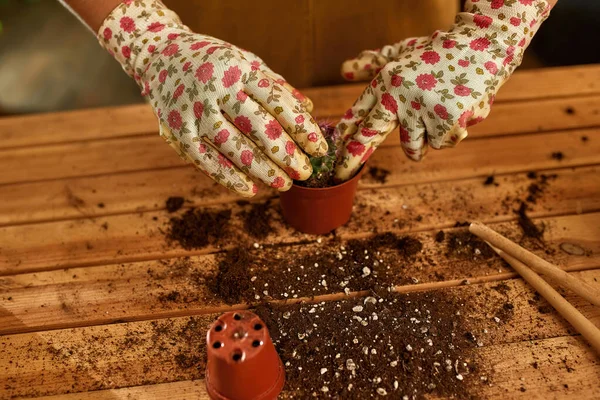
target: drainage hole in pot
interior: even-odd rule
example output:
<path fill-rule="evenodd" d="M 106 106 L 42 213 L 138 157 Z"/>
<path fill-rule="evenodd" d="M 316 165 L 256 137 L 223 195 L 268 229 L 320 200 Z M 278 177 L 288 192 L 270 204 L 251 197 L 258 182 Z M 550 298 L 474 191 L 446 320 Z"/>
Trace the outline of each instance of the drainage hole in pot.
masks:
<path fill-rule="evenodd" d="M 258 340 L 255 340 L 252 342 L 252 346 L 255 347 L 260 347 L 258 346 L 262 345 L 262 341 Z"/>
<path fill-rule="evenodd" d="M 241 316 L 238 314 L 234 314 L 234 319 L 239 321 L 240 319 L 241 321 Z"/>
<path fill-rule="evenodd" d="M 243 353 L 241 351 L 237 350 L 233 353 L 232 358 L 233 360 L 237 362 L 241 361 L 243 357 Z"/>
<path fill-rule="evenodd" d="M 218 325 L 215 327 L 215 331 L 217 332 L 221 332 L 223 329 L 224 328 L 220 325 Z"/>
<path fill-rule="evenodd" d="M 257 323 L 254 325 L 254 329 L 257 330 L 261 330 L 263 327 L 263 325 L 259 323 Z"/>
<path fill-rule="evenodd" d="M 218 341 L 213 343 L 213 348 L 218 349 L 222 347 L 222 343 Z"/>

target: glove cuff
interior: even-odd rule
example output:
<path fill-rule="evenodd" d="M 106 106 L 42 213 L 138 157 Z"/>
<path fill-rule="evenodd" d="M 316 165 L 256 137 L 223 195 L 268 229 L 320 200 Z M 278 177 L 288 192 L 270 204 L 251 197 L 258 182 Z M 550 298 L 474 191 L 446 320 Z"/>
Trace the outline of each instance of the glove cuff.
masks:
<path fill-rule="evenodd" d="M 492 60 L 502 62 L 498 75 L 507 79 L 521 62 L 525 50 L 542 23 L 548 18 L 551 8 L 547 0 L 467 0 L 464 8 L 465 12 L 459 13 L 456 18 L 456 23 L 451 31 L 472 37 L 469 47 L 475 53 L 487 53 L 492 55 Z"/>
<path fill-rule="evenodd" d="M 104 48 L 120 63 L 127 74 L 132 77 L 141 85 L 141 78 L 149 67 L 153 59 L 161 53 L 169 52 L 169 43 L 183 33 L 192 32 L 189 28 L 182 23 L 178 15 L 169 9 L 160 0 L 125 0 L 114 9 L 103 22 L 97 34 L 100 45 Z"/>

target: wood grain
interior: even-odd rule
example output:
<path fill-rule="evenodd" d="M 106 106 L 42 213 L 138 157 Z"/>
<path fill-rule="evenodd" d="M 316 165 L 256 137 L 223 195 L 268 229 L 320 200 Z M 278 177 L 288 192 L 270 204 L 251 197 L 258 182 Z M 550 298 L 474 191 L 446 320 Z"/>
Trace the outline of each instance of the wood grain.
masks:
<path fill-rule="evenodd" d="M 215 315 L 185 317 L 24 334 L 3 336 L 0 340 L 0 380 L 7 383 L 0 390 L 0 396 L 39 396 L 163 383 L 202 378 L 204 366 L 202 355 L 204 344 L 204 332 Z M 529 303 L 535 293 L 522 280 L 505 281 L 504 291 L 492 291 L 491 297 L 482 298 L 475 293 L 489 290 L 498 283 L 465 286 L 445 290 L 448 296 L 459 296 L 472 324 L 480 330 L 486 329 L 488 333 L 479 335 L 482 346 L 479 350 L 483 356 L 485 365 L 493 368 L 494 375 L 507 385 L 518 384 L 521 377 L 527 382 L 538 382 L 541 391 L 550 390 L 563 379 L 574 389 L 590 393 L 590 379 L 595 378 L 599 372 L 597 358 L 590 357 L 587 347 L 580 338 L 564 337 L 572 333 L 565 321 L 553 313 L 540 314 L 537 302 Z M 575 370 L 589 371 L 578 374 L 562 374 L 558 364 L 552 370 L 555 377 L 543 380 L 549 366 L 558 363 L 565 354 Z M 513 317 L 498 324 L 491 317 L 508 298 L 515 310 Z M 568 299 L 595 323 L 600 323 L 600 311 L 573 298 Z M 581 278 L 599 287 L 600 269 L 577 273 Z M 543 371 L 526 365 L 532 359 L 545 366 Z M 199 357 L 188 363 L 182 363 L 180 354 Z M 188 332 L 185 340 L 172 339 Z M 568 344 L 568 350 L 560 351 L 558 346 Z M 519 367 L 513 370 L 505 366 Z M 501 394 L 506 386 L 500 386 Z"/>
<path fill-rule="evenodd" d="M 559 166 L 567 167 L 600 163 L 600 140 L 593 140 L 599 129 L 588 129 L 520 136 L 513 136 L 466 141 L 455 148 L 437 151 L 432 149 L 423 162 L 417 163 L 407 159 L 397 146 L 381 147 L 369 160 L 370 164 L 393 170 L 395 178 L 405 184 L 446 179 L 450 176 L 455 179 L 484 174 L 522 171 L 524 162 L 531 169 L 546 169 Z M 0 169 L 11 172 L 0 175 L 0 185 L 76 177 L 89 176 L 171 168 L 194 168 L 173 155 L 173 151 L 159 136 L 110 139 L 98 142 L 82 142 L 39 147 L 34 149 L 23 148 L 0 151 Z M 564 157 L 560 162 L 551 158 L 551 153 L 561 151 Z M 586 141 L 581 140 L 584 136 L 593 139 Z"/>
<path fill-rule="evenodd" d="M 0 236 L 4 238 L 0 255 L 0 275 L 56 269 L 70 267 L 146 260 L 179 256 L 205 254 L 218 250 L 213 246 L 186 252 L 176 245 L 168 245 L 161 231 L 171 216 L 163 211 L 143 212 L 45 223 L 0 227 Z M 359 191 L 356 201 L 356 216 L 364 213 L 365 217 L 356 217 L 346 226 L 337 230 L 341 236 L 362 235 L 375 229 L 411 232 L 452 226 L 458 221 L 479 219 L 485 222 L 497 222 L 516 218 L 514 211 L 528 195 L 528 179 L 521 176 L 518 186 L 502 185 L 489 187 L 475 181 L 466 182 L 466 188 L 461 189 L 459 182 L 443 182 L 437 187 L 424 185 L 411 189 L 401 186 L 378 191 Z M 548 196 L 548 203 L 541 201 L 531 209 L 531 216 L 547 216 L 598 211 L 598 174 L 592 171 L 588 179 L 577 180 L 580 184 L 576 189 L 558 185 L 557 197 L 564 196 L 564 201 L 557 202 Z M 273 203 L 271 215 L 276 233 L 261 241 L 265 243 L 288 243 L 307 239 L 314 240 L 315 236 L 305 235 L 293 231 L 282 223 L 276 203 Z M 243 210 L 241 206 L 234 205 L 230 231 L 236 239 L 233 243 L 225 239 L 219 243 L 219 247 L 257 241 L 245 232 L 240 214 Z M 590 227 L 591 238 L 597 238 L 598 231 Z M 549 186 L 561 180 L 558 176 Z M 500 202 L 509 197 L 505 205 Z M 564 186 L 572 182 L 567 179 Z M 521 194 L 514 192 L 518 187 Z"/>
<path fill-rule="evenodd" d="M 541 73 L 528 71 L 516 73 L 500 91 L 491 113 L 486 121 L 470 129 L 470 138 L 528 132 L 556 130 L 580 127 L 599 126 L 599 115 L 600 73 L 594 65 L 580 67 L 550 68 Z M 24 146 L 54 144 L 135 136 L 158 136 L 158 129 L 156 118 L 148 104 L 130 105 L 131 106 L 112 107 L 4 118 L 0 118 L 0 149 Z M 313 115 L 318 119 L 339 119 L 364 90 L 364 84 L 345 85 L 304 89 L 304 93 L 312 99 L 315 105 Z"/>
<path fill-rule="evenodd" d="M 144 320 L 185 315 L 194 315 L 225 311 L 230 307 L 207 287 L 207 282 L 218 269 L 219 255 L 194 256 L 187 260 L 176 259 L 72 268 L 0 277 L 0 335 L 42 330 L 113 323 L 117 321 Z M 490 280 L 505 279 L 508 270 L 499 257 L 467 257 L 449 252 L 445 245 L 434 240 L 437 230 L 410 235 L 422 243 L 423 249 L 418 259 L 398 259 L 395 285 L 411 284 L 422 291 L 421 285 L 434 282 L 441 282 L 473 280 L 483 277 Z M 547 218 L 537 221 L 549 227 L 544 238 L 544 246 L 531 249 L 536 253 L 570 271 L 600 268 L 600 242 L 591 242 L 568 233 L 586 230 L 580 225 L 589 223 L 600 225 L 600 214 L 593 214 L 584 221 L 578 217 Z M 248 264 L 257 279 L 249 296 L 261 299 L 286 299 L 282 293 L 270 293 L 268 298 L 263 293 L 265 283 L 272 285 L 280 272 L 258 267 L 262 264 Z M 292 251 L 298 258 L 328 249 L 330 245 L 314 243 L 286 247 L 286 251 Z M 491 225 L 518 240 L 520 235 L 518 225 L 513 222 Z M 568 242 L 582 250 L 583 255 L 570 255 L 561 250 L 561 245 L 566 241 L 565 236 L 569 237 Z M 336 293 L 343 290 L 334 284 L 326 289 L 320 289 L 319 294 Z M 315 292 L 299 289 L 295 292 L 299 297 L 312 296 Z M 320 278 L 311 284 L 319 288 Z M 444 232 L 449 235 L 456 230 L 450 229 Z M 257 254 L 264 250 L 251 250 Z M 352 287 L 358 291 L 362 287 Z"/>
<path fill-rule="evenodd" d="M 238 197 L 207 178 L 192 167 L 183 167 L 179 169 L 172 169 L 134 172 L 88 177 L 80 177 L 21 184 L 0 185 L 0 226 L 72 218 L 87 218 L 106 215 L 164 209 L 166 199 L 171 196 L 184 196 L 189 202 L 185 206 L 205 206 L 237 201 Z M 434 153 L 423 164 L 405 163 L 399 160 L 382 161 L 374 157 L 369 166 L 379 166 L 392 172 L 384 185 L 365 175 L 359 182 L 360 188 L 377 188 L 425 180 L 427 174 L 439 169 L 438 175 L 442 179 L 454 178 L 450 169 L 445 169 L 435 161 L 444 162 L 441 154 Z M 589 168 L 575 168 L 587 178 L 582 178 L 569 170 L 549 170 L 547 174 L 568 174 L 580 184 L 586 187 L 591 183 L 597 182 L 598 169 L 594 167 Z M 482 171 L 474 171 L 470 178 L 465 170 L 462 175 L 473 180 L 472 185 L 476 185 L 483 179 L 471 177 L 489 174 L 501 175 L 504 171 L 498 166 L 493 165 Z M 260 185 L 261 189 L 255 200 L 278 195 L 275 191 Z M 511 165 L 523 171 L 529 171 L 531 158 L 517 160 L 520 163 Z M 466 152 L 461 155 L 465 165 L 474 156 Z M 538 163 L 546 163 L 547 154 L 540 151 Z M 494 162 L 503 163 L 502 157 L 498 157 Z M 408 178 L 407 168 L 414 167 Z M 561 166 L 563 164 L 555 161 L 549 163 Z M 576 160 L 564 160 L 569 164 Z M 575 192 L 579 190 L 578 186 L 574 186 Z M 409 185 L 405 190 L 412 190 Z M 455 165 L 454 170 L 461 168 Z M 419 186 L 419 191 L 425 189 Z M 576 158 L 580 154 L 575 152 Z"/>
<path fill-rule="evenodd" d="M 0 250 L 0 398 L 42 396 L 58 399 L 206 398 L 203 383 L 205 329 L 219 312 L 248 304 L 227 305 L 208 289 L 206 279 L 214 271 L 221 256 L 214 251 L 252 245 L 256 241 L 243 230 L 241 213 L 251 205 L 233 204 L 238 199 L 181 163 L 156 134 L 155 120 L 146 104 L 127 107 L 0 119 Z M 481 387 L 483 398 L 599 398 L 600 362 L 581 337 L 498 258 L 482 259 L 453 255 L 433 237 L 442 228 L 448 236 L 460 231 L 454 224 L 477 219 L 600 290 L 600 72 L 597 65 L 518 72 L 502 89 L 490 118 L 471 130 L 469 139 L 453 150 L 431 151 L 424 163 L 411 163 L 401 154 L 395 132 L 372 158 L 369 165 L 392 171 L 384 185 L 365 176 L 361 181 L 352 222 L 336 231 L 340 241 L 367 237 L 375 232 L 407 233 L 423 242 L 423 250 L 415 260 L 398 262 L 397 292 L 436 291 L 460 298 L 482 345 L 477 352 L 492 385 Z M 211 246 L 190 251 L 165 242 L 162 230 L 171 215 L 163 209 L 166 197 L 179 194 L 190 201 L 183 207 L 232 208 L 231 231 Z M 302 256 L 329 245 L 326 236 L 320 244 L 315 237 L 292 232 L 281 222 L 274 191 L 264 190 L 257 201 L 270 199 L 275 233 L 260 241 L 262 245 L 283 244 L 282 250 Z M 317 116 L 339 117 L 361 92 L 363 84 L 305 90 L 315 103 Z M 523 236 L 514 210 L 533 193 L 532 185 L 545 186 L 535 201 L 528 201 L 528 215 L 544 230 L 543 243 Z M 600 309 L 566 292 L 566 298 L 599 327 Z M 512 317 L 497 322 L 491 317 L 507 300 L 513 305 Z M 257 269 L 257 284 L 279 278 L 276 269 Z M 332 302 L 345 296 L 332 286 L 320 300 Z M 164 300 L 175 290 L 183 297 Z M 540 174 L 557 175 L 541 183 Z M 562 161 L 551 157 L 554 152 L 563 152 Z M 489 174 L 495 176 L 490 185 L 483 184 Z M 528 171 L 537 171 L 538 178 L 528 177 Z M 182 263 L 182 256 L 191 256 L 188 264 Z"/>

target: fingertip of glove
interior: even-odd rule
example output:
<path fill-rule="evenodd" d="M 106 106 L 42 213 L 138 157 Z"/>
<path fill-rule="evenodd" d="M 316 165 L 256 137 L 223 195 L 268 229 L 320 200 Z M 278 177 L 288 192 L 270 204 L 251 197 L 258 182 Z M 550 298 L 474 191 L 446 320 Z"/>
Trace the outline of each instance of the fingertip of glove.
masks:
<path fill-rule="evenodd" d="M 346 60 L 342 65 L 341 70 L 341 74 L 343 78 L 349 81 L 355 81 L 357 78 L 353 67 L 354 63 L 358 60 L 354 59 L 350 59 L 352 60 Z"/>
<path fill-rule="evenodd" d="M 315 145 L 313 145 L 306 149 L 307 153 L 314 157 L 321 157 L 327 154 L 329 149 L 329 147 L 326 141 L 326 140 L 323 139 L 313 144 Z"/>

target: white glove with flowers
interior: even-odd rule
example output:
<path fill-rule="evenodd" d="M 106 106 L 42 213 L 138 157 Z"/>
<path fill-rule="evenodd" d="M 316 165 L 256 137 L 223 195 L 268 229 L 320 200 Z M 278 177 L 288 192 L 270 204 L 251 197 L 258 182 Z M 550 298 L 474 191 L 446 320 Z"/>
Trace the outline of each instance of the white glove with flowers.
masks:
<path fill-rule="evenodd" d="M 341 68 L 347 80 L 361 80 L 375 77 L 338 125 L 344 144 L 344 152 L 336 170 L 336 178 L 342 180 L 350 178 L 392 130 L 399 126 L 402 149 L 410 159 L 419 160 L 424 156 L 428 145 L 436 149 L 454 146 L 467 136 L 467 127 L 481 121 L 488 115 L 497 92 L 521 62 L 523 54 L 533 36 L 549 13 L 549 4 L 544 0 L 467 0 L 464 12 L 457 14 L 455 25 L 447 32 L 437 31 L 431 37 L 411 38 L 375 51 L 364 51 L 355 59 L 346 61 Z"/>
<path fill-rule="evenodd" d="M 258 178 L 268 185 L 282 191 L 289 189 L 293 179 L 304 180 L 313 172 L 308 158 L 301 149 L 314 156 L 327 153 L 327 144 L 315 122 L 308 112 L 312 107 L 309 101 L 271 70 L 255 55 L 215 38 L 190 32 L 175 13 L 156 0 L 125 0 L 107 17 L 98 33 L 98 40 L 121 64 L 126 72 L 135 79 L 152 106 L 160 122 L 160 134 L 186 160 L 193 163 L 214 180 L 243 196 L 252 197 L 258 189 L 249 176 Z"/>

